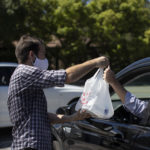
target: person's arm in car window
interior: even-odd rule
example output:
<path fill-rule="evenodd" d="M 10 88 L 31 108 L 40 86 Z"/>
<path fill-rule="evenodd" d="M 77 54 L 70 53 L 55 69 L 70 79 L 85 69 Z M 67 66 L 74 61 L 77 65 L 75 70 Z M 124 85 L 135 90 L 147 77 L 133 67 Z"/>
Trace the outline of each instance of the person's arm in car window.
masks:
<path fill-rule="evenodd" d="M 148 103 L 140 100 L 140 99 L 137 98 L 132 94 L 125 89 L 119 82 L 115 77 L 114 73 L 113 72 L 110 68 L 109 66 L 104 72 L 104 79 L 109 83 L 120 98 L 125 107 L 132 113 L 138 117 L 142 118 L 145 116 L 143 115 L 147 107 Z"/>

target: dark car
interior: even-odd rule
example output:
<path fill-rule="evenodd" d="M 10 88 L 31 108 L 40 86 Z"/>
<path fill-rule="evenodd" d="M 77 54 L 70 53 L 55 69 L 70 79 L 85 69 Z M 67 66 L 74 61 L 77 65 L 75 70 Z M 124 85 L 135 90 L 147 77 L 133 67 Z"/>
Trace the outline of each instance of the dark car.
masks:
<path fill-rule="evenodd" d="M 150 126 L 146 124 L 142 124 L 140 119 L 129 112 L 125 109 L 120 100 L 114 92 L 112 88 L 110 88 L 110 92 L 114 109 L 114 116 L 111 118 L 106 120 L 106 119 L 89 118 L 82 121 L 77 121 L 69 123 L 57 124 L 52 126 L 52 130 L 54 137 L 54 145 L 57 149 L 62 150 L 150 150 Z M 125 88 L 134 94 L 142 100 L 146 101 L 150 100 L 150 58 L 144 58 L 146 59 L 139 60 L 128 66 L 117 74 L 116 75 L 117 79 L 125 86 Z M 75 112 L 75 108 L 76 102 L 74 102 L 69 105 L 58 109 L 57 113 L 62 113 L 67 115 L 71 115 Z"/>

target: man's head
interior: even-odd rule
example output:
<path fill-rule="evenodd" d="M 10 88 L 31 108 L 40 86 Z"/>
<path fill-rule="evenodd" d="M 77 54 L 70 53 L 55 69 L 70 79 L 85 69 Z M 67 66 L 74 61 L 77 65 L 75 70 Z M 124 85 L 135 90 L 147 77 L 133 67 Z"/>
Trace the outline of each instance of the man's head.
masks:
<path fill-rule="evenodd" d="M 33 61 L 34 62 L 36 58 L 35 56 L 36 56 L 41 59 L 45 59 L 45 48 L 44 44 L 42 40 L 34 37 L 32 37 L 28 35 L 23 35 L 20 39 L 16 47 L 15 53 L 18 61 L 18 63 L 33 65 Z"/>

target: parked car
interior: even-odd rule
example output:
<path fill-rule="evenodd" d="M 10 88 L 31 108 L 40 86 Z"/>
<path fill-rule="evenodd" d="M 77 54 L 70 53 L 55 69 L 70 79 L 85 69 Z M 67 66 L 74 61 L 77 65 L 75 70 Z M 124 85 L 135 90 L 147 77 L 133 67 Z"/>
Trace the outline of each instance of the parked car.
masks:
<path fill-rule="evenodd" d="M 67 85 L 67 84 L 63 87 L 57 87 L 44 89 L 45 94 L 47 99 L 48 105 L 48 111 L 51 112 L 56 113 L 58 107 L 66 105 L 71 103 L 79 98 L 82 92 L 83 88 L 79 86 L 71 85 Z M 17 63 L 0 63 L 0 127 L 7 127 L 12 126 L 10 121 L 9 116 L 7 105 L 8 91 L 8 87 L 10 78 L 13 72 L 17 66 Z"/>
<path fill-rule="evenodd" d="M 53 142 L 55 147 L 60 150 L 150 150 L 150 126 L 146 124 L 143 125 L 138 117 L 135 116 L 125 109 L 122 104 L 119 98 L 117 97 L 112 88 L 110 88 L 111 97 L 114 108 L 114 116 L 109 119 L 104 119 L 90 118 L 80 121 L 75 121 L 70 123 L 58 124 L 52 126 L 52 132 L 54 137 Z M 146 101 L 150 100 L 150 57 L 135 62 L 122 70 L 116 76 L 120 82 L 124 85 L 126 89 L 130 91 L 142 100 Z M 74 102 L 69 105 L 59 108 L 63 114 L 70 115 L 75 112 L 75 108 L 76 102 Z"/>

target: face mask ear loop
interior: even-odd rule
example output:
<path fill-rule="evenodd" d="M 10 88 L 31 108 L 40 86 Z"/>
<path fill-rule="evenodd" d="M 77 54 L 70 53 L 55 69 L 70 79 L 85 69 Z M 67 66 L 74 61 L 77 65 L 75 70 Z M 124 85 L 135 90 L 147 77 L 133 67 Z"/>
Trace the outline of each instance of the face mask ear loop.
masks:
<path fill-rule="evenodd" d="M 37 58 L 36 54 L 35 56 L 35 59 L 33 63 L 34 64 Z"/>
<path fill-rule="evenodd" d="M 31 60 L 33 67 L 34 65 L 34 64 L 37 58 L 35 54 L 35 58 L 34 63 L 32 59 Z"/>

